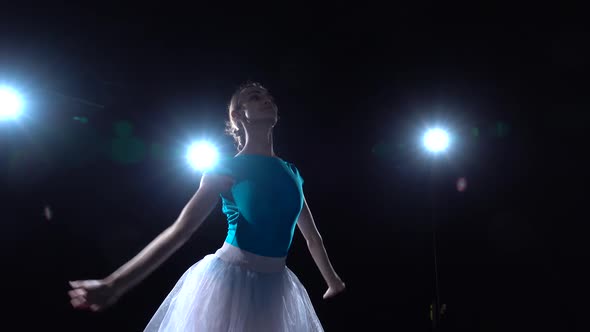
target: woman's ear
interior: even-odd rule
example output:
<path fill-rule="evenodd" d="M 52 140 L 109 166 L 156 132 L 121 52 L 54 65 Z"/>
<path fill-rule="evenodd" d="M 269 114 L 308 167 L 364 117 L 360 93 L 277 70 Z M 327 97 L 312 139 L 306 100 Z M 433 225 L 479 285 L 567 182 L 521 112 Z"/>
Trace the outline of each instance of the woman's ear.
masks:
<path fill-rule="evenodd" d="M 238 111 L 235 110 L 231 112 L 231 115 L 232 119 L 237 120 L 242 120 L 242 113 Z"/>

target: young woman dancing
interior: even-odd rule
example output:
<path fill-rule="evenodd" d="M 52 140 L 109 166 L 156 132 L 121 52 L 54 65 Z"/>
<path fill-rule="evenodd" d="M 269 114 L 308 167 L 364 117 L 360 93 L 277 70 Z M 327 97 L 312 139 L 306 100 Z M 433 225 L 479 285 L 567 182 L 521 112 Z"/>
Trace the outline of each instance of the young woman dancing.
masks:
<path fill-rule="evenodd" d="M 206 332 L 225 331 L 265 331 L 274 332 L 291 331 L 324 331 L 306 290 L 296 276 L 285 264 L 296 224 L 306 240 L 308 248 L 328 287 L 324 300 L 345 290 L 345 285 L 333 269 L 305 198 L 302 187 L 303 181 L 296 166 L 278 157 L 273 150 L 273 129 L 277 121 L 278 109 L 267 89 L 256 83 L 248 83 L 237 90 L 230 100 L 227 132 L 237 141 L 238 152 L 234 157 L 222 159 L 217 166 L 203 174 L 199 188 L 181 212 L 177 220 L 148 245 L 136 256 L 104 279 L 72 281 L 69 293 L 74 308 L 99 311 L 115 303 L 118 298 L 145 278 L 187 241 L 222 199 L 222 211 L 227 215 L 228 229 L 226 238 L 221 248 L 192 265 L 180 278 L 148 323 L 144 331 L 202 331 Z"/>

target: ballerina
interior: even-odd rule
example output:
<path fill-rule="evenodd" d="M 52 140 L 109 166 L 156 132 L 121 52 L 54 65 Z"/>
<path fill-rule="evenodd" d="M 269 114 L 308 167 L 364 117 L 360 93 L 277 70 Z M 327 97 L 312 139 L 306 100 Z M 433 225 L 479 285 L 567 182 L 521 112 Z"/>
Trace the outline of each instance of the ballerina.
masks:
<path fill-rule="evenodd" d="M 278 109 L 268 90 L 258 83 L 247 83 L 238 89 L 230 100 L 227 133 L 233 136 L 237 144 L 238 152 L 234 157 L 222 159 L 217 166 L 203 174 L 199 188 L 181 212 L 177 220 L 132 259 L 104 279 L 71 281 L 69 294 L 74 308 L 100 311 L 114 304 L 122 295 L 142 281 L 187 241 L 221 200 L 222 210 L 227 216 L 228 232 L 221 248 L 192 265 L 180 278 L 147 324 L 145 331 L 274 331 L 323 331 L 307 292 L 297 277 L 285 264 L 296 226 L 300 229 L 307 243 L 308 248 L 328 287 L 322 298 L 326 299 L 341 293 L 345 288 L 345 284 L 334 270 L 303 193 L 303 180 L 296 166 L 276 155 L 273 148 L 273 130 L 278 118 Z"/>

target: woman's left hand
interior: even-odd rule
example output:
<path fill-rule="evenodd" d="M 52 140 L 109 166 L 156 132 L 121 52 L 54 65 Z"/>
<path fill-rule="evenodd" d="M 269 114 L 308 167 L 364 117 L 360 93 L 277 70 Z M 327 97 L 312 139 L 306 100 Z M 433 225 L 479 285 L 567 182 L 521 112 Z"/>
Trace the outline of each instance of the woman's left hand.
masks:
<path fill-rule="evenodd" d="M 338 281 L 331 284 L 328 289 L 323 296 L 323 300 L 331 298 L 344 291 L 346 287 L 344 281 L 343 283 L 340 279 Z"/>

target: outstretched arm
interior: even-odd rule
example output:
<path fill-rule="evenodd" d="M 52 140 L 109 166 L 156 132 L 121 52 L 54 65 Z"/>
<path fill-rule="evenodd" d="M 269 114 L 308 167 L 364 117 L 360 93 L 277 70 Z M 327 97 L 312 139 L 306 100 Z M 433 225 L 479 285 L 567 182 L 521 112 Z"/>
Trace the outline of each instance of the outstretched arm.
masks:
<path fill-rule="evenodd" d="M 229 189 L 232 183 L 230 178 L 222 176 L 210 175 L 205 174 L 201 180 L 200 187 L 184 208 L 175 222 L 160 234 L 139 253 L 129 261 L 106 278 L 101 280 L 74 281 L 70 283 L 74 289 L 70 293 L 74 307 L 87 308 L 98 310 L 111 304 L 120 296 L 138 284 L 165 261 L 189 239 L 211 212 L 218 202 L 220 193 Z"/>
<path fill-rule="evenodd" d="M 327 254 L 321 235 L 320 235 L 306 200 L 304 199 L 304 205 L 297 222 L 298 227 L 302 233 L 307 243 L 308 248 L 313 258 L 329 288 L 327 292 L 324 295 L 324 299 L 331 297 L 344 290 L 345 286 L 341 279 L 334 270 Z"/>
<path fill-rule="evenodd" d="M 138 254 L 133 258 L 110 275 L 107 280 L 118 286 L 117 288 L 127 290 L 133 287 L 146 277 L 164 262 L 188 240 L 211 212 L 218 202 L 221 188 L 218 176 L 212 176 L 204 175 L 201 181 L 200 187 L 181 212 L 176 221 L 159 235 Z"/>

